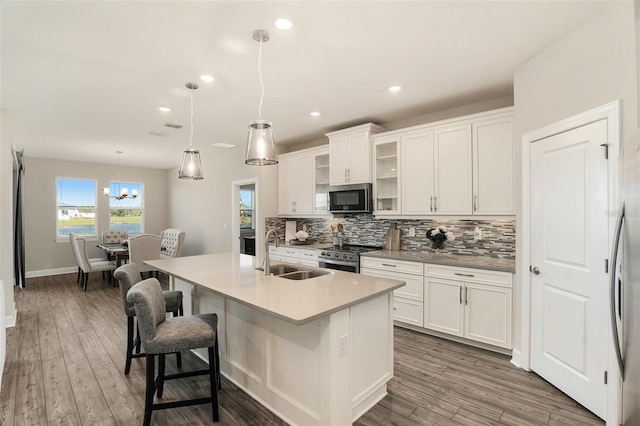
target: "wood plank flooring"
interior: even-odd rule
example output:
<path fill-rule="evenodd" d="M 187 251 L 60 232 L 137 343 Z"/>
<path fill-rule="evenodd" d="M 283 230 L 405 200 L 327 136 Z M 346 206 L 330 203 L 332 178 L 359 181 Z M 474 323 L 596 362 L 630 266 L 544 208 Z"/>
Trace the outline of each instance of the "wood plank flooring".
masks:
<path fill-rule="evenodd" d="M 87 293 L 83 292 L 75 282 L 75 274 L 27 279 L 27 290 L 16 289 L 15 298 L 18 315 L 16 327 L 7 329 L 7 354 L 0 393 L 0 425 L 137 425 L 142 423 L 144 400 L 144 358 L 134 359 L 130 375 L 124 375 L 126 321 L 123 314 L 118 289 L 103 281 L 99 273 L 91 276 Z M 516 426 L 543 425 L 604 425 L 604 423 L 537 375 L 515 368 L 505 356 L 396 327 L 394 377 L 388 384 L 388 395 L 355 423 L 360 426 L 401 425 L 512 425 Z M 286 425 L 284 422 L 224 378 L 219 396 L 221 425 Z M 154 412 L 152 420 L 153 425 L 212 425 L 210 406 L 202 405 Z M 163 400 L 205 396 L 209 390 L 208 378 L 202 376 L 168 382 Z M 184 353 L 183 369 L 203 368 L 205 363 L 190 353 Z M 167 373 L 176 372 L 174 358 L 167 357 Z"/>

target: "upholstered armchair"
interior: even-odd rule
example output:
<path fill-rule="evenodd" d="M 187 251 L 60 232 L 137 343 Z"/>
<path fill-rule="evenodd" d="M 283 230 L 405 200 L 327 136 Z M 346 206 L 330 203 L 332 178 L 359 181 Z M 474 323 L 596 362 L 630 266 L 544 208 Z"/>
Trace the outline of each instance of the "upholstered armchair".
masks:
<path fill-rule="evenodd" d="M 137 265 L 139 272 L 143 272 L 156 271 L 156 269 L 143 263 L 146 260 L 160 259 L 160 248 L 161 240 L 160 236 L 149 234 L 141 234 L 130 237 L 128 242 L 130 263 L 134 263 Z"/>
<path fill-rule="evenodd" d="M 162 239 L 161 244 L 161 257 L 173 258 L 181 256 L 185 236 L 185 232 L 179 229 L 174 229 L 170 228 L 162 231 L 160 235 Z"/>
<path fill-rule="evenodd" d="M 89 259 L 87 256 L 86 240 L 80 237 L 76 234 L 70 234 L 70 240 L 74 254 L 82 273 L 80 274 L 81 282 L 84 291 L 86 291 L 90 273 L 98 271 L 100 272 L 107 273 L 110 281 L 111 281 L 111 272 L 116 269 L 115 262 L 105 259 Z"/>
<path fill-rule="evenodd" d="M 101 242 L 104 244 L 120 244 L 125 240 L 129 238 L 128 231 L 119 229 L 103 231 L 101 235 Z"/>

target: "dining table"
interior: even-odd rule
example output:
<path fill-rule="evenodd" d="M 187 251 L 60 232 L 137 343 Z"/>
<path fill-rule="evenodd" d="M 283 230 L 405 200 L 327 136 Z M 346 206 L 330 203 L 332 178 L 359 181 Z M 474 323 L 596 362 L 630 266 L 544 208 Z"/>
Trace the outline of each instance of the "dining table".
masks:
<path fill-rule="evenodd" d="M 116 263 L 116 267 L 121 266 L 123 262 L 129 259 L 129 251 L 128 247 L 120 243 L 98 243 L 97 247 L 105 251 L 108 259 L 115 259 Z"/>

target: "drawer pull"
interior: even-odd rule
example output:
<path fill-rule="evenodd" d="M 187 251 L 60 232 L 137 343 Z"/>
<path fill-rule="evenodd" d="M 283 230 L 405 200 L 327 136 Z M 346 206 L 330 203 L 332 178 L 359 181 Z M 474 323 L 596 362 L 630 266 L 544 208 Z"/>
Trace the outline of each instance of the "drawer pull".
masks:
<path fill-rule="evenodd" d="M 474 277 L 474 275 L 472 274 L 466 274 L 455 272 L 454 274 L 457 276 L 470 277 Z"/>
<path fill-rule="evenodd" d="M 382 266 L 392 267 L 396 267 L 398 266 L 394 264 L 390 264 L 382 263 Z"/>

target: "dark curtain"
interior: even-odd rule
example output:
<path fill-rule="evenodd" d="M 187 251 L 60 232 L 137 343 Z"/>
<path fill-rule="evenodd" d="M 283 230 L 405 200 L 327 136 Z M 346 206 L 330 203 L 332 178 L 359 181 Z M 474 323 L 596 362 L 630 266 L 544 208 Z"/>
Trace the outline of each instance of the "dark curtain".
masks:
<path fill-rule="evenodd" d="M 14 152 L 15 165 L 14 166 L 14 269 L 15 285 L 26 288 L 25 267 L 25 257 L 24 236 L 23 217 L 22 212 L 23 206 L 22 181 L 24 173 L 23 156 L 23 152 Z"/>

